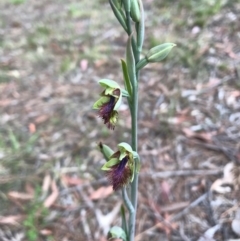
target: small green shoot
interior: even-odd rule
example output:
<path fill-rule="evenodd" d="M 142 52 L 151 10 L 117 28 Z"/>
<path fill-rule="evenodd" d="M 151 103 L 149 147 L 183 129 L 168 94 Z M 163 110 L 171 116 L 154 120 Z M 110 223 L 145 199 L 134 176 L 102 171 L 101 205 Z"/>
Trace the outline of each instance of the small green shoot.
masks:
<path fill-rule="evenodd" d="M 44 219 L 48 214 L 48 210 L 43 206 L 43 202 L 40 200 L 41 192 L 41 188 L 38 186 L 37 185 L 35 192 L 35 196 L 34 198 L 26 210 L 27 213 L 26 218 L 23 223 L 24 226 L 26 230 L 26 235 L 29 241 L 34 241 L 38 240 L 39 236 L 39 232 L 40 228 L 44 227 Z"/>

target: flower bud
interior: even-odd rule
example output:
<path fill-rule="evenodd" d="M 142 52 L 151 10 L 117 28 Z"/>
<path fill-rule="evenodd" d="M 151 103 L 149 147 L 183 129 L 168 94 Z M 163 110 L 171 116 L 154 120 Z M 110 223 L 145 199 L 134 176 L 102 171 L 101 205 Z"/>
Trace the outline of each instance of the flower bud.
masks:
<path fill-rule="evenodd" d="M 139 22 L 140 20 L 140 10 L 138 2 L 138 0 L 131 0 L 131 8 L 130 12 L 132 20 L 135 22 Z"/>
<path fill-rule="evenodd" d="M 118 20 L 121 25 L 126 32 L 127 32 L 126 18 L 125 17 L 123 11 L 121 7 L 121 2 L 120 4 L 118 0 L 113 1 L 115 0 L 109 0 L 110 4 L 111 7 L 115 16 Z"/>
<path fill-rule="evenodd" d="M 120 0 L 112 0 L 112 1 L 117 8 L 118 9 L 120 10 L 122 7 L 122 1 Z"/>
<path fill-rule="evenodd" d="M 115 239 L 113 240 L 120 239 L 125 241 L 127 240 L 127 236 L 125 232 L 122 228 L 117 226 L 113 226 L 110 230 L 108 234 L 108 240 L 111 240 Z"/>
<path fill-rule="evenodd" d="M 146 57 L 148 62 L 159 62 L 165 58 L 170 52 L 173 47 L 177 45 L 173 43 L 165 43 L 160 45 L 159 45 L 149 50 Z"/>
<path fill-rule="evenodd" d="M 124 7 L 126 12 L 130 12 L 131 4 L 131 0 L 123 0 Z"/>
<path fill-rule="evenodd" d="M 137 40 L 137 44 L 138 50 L 141 54 L 142 51 L 142 49 L 144 38 L 145 32 L 144 15 L 144 11 L 142 3 L 142 0 L 138 0 L 140 12 L 140 19 L 138 23 L 136 24 Z"/>

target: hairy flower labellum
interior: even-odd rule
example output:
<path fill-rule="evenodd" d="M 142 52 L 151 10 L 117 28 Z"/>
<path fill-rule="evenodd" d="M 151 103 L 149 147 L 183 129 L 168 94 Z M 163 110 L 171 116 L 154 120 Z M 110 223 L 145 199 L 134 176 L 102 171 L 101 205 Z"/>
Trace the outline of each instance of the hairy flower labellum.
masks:
<path fill-rule="evenodd" d="M 113 186 L 113 190 L 116 191 L 118 190 L 127 184 L 128 184 L 132 175 L 132 171 L 128 165 L 127 164 L 129 160 L 128 157 L 125 157 L 117 164 L 113 166 L 112 166 L 111 170 L 107 171 L 107 175 L 112 186 Z"/>
<path fill-rule="evenodd" d="M 111 80 L 102 80 L 98 82 L 105 88 L 106 88 L 102 93 L 100 99 L 94 103 L 93 108 L 99 110 L 99 115 L 103 120 L 109 129 L 114 129 L 118 119 L 118 114 L 117 110 L 119 107 L 121 103 L 122 96 L 122 92 L 118 84 L 115 82 Z"/>
<path fill-rule="evenodd" d="M 107 125 L 109 129 L 114 129 L 116 123 L 118 118 L 118 112 L 114 110 L 115 102 L 115 97 L 111 96 L 109 97 L 109 101 L 105 103 L 103 103 L 99 110 L 99 116 L 104 120 L 104 124 L 106 124 Z"/>

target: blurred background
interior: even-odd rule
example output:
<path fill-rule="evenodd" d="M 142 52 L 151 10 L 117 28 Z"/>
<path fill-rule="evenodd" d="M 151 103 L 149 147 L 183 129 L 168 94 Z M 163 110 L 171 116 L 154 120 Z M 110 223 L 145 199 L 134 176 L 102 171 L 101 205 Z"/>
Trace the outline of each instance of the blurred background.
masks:
<path fill-rule="evenodd" d="M 108 1 L 66 0 L 0 0 L 0 240 L 41 240 L 106 241 L 106 233 L 112 225 L 120 225 L 121 194 L 113 192 L 101 170 L 104 160 L 96 146 L 101 141 L 114 149 L 118 142 L 130 142 L 130 116 L 125 102 L 121 107 L 118 126 L 112 131 L 106 128 L 92 107 L 102 90 L 96 82 L 103 78 L 113 79 L 123 84 L 120 59 L 125 57 L 126 36 L 111 11 Z M 139 151 L 142 161 L 139 190 L 139 206 L 137 218 L 136 240 L 187 240 L 200 240 L 239 240 L 240 234 L 239 184 L 240 166 L 240 1 L 214 0 L 184 0 L 180 1 L 144 0 L 146 31 L 143 55 L 153 46 L 166 42 L 172 42 L 178 44 L 164 62 L 149 65 L 141 71 L 139 87 L 140 94 L 139 125 Z"/>

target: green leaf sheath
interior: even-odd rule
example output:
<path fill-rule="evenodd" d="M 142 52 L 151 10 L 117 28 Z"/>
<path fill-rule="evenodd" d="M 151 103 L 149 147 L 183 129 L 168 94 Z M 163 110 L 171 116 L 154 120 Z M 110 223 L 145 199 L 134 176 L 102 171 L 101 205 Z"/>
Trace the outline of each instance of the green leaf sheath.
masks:
<path fill-rule="evenodd" d="M 139 54 L 141 53 L 143 45 L 144 39 L 145 30 L 144 13 L 144 9 L 142 4 L 142 0 L 138 0 L 140 9 L 140 16 L 141 14 L 140 20 L 137 24 L 136 22 L 137 39 L 137 46 Z"/>
<path fill-rule="evenodd" d="M 127 90 L 131 98 L 132 94 L 132 88 L 131 83 L 130 81 L 128 72 L 126 63 L 122 58 L 121 62 L 123 74 L 125 87 Z"/>
<path fill-rule="evenodd" d="M 135 60 L 132 48 L 132 37 L 134 36 L 130 35 L 128 39 L 126 51 L 126 60 L 127 68 L 130 80 L 133 88 L 137 85 L 136 73 Z"/>

